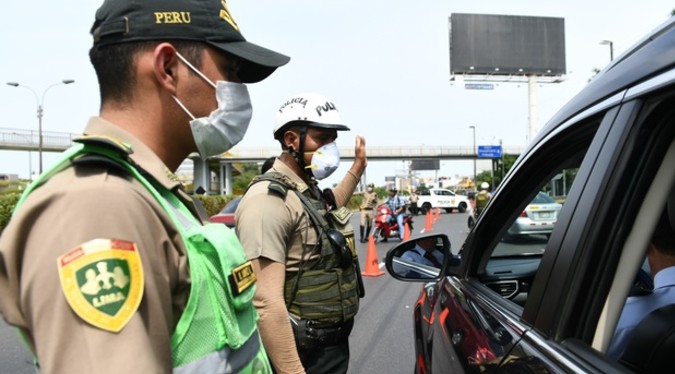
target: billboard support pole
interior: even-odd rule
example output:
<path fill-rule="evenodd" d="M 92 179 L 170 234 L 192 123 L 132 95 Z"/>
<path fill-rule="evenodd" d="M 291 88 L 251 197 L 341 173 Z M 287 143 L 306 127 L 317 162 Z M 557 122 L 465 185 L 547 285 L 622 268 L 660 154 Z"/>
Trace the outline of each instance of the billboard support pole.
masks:
<path fill-rule="evenodd" d="M 529 127 L 527 143 L 533 140 L 535 135 L 537 131 L 537 118 L 536 105 L 537 97 L 536 93 L 537 81 L 537 75 L 528 75 L 528 94 L 529 116 Z"/>

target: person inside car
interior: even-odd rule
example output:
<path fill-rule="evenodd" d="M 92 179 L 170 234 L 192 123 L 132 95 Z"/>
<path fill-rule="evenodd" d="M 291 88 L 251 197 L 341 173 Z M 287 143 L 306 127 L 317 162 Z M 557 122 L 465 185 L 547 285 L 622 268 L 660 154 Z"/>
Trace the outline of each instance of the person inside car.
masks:
<path fill-rule="evenodd" d="M 443 253 L 437 249 L 437 237 L 430 237 L 428 238 L 421 239 L 417 242 L 415 247 L 405 252 L 401 257 L 404 260 L 438 268 L 441 269 L 444 259 Z"/>
<path fill-rule="evenodd" d="M 627 298 L 613 338 L 608 349 L 608 356 L 617 359 L 622 356 L 637 324 L 651 312 L 663 306 L 675 303 L 675 197 L 671 192 L 671 196 L 658 222 L 647 249 L 647 257 L 654 283 L 654 288 L 651 294 Z"/>

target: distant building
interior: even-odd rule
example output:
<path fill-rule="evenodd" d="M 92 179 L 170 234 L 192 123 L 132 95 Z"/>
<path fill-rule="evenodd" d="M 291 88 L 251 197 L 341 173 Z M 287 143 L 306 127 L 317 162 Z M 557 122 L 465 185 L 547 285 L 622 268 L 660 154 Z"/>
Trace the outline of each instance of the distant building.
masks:
<path fill-rule="evenodd" d="M 8 181 L 19 180 L 19 178 L 18 174 L 12 174 L 0 173 L 0 181 Z"/>

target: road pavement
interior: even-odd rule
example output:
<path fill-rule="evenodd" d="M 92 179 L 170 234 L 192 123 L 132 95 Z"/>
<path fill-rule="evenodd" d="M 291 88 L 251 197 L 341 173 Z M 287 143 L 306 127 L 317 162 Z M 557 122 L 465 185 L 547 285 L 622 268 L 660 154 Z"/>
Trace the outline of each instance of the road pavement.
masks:
<path fill-rule="evenodd" d="M 416 299 L 423 283 L 398 281 L 389 276 L 381 263 L 385 275 L 374 277 L 364 277 L 365 297 L 361 300 L 359 312 L 356 317 L 354 329 L 350 337 L 350 347 L 351 355 L 349 373 L 411 373 L 415 365 L 412 310 Z M 31 357 L 13 328 L 0 321 L 0 374 L 31 374 L 35 372 L 31 363 Z M 432 233 L 443 233 L 449 236 L 453 252 L 457 252 L 468 233 L 466 222 L 468 217 L 466 213 L 442 213 L 432 226 Z M 357 211 L 351 220 L 357 234 L 357 248 L 360 259 L 361 269 L 365 271 L 365 265 L 368 245 L 358 241 L 359 215 Z M 381 262 L 389 249 L 400 242 L 396 239 L 391 239 L 386 243 L 376 243 L 377 259 Z M 425 226 L 426 216 L 421 215 L 414 217 L 414 229 L 411 233 L 412 239 L 422 234 L 420 232 Z"/>

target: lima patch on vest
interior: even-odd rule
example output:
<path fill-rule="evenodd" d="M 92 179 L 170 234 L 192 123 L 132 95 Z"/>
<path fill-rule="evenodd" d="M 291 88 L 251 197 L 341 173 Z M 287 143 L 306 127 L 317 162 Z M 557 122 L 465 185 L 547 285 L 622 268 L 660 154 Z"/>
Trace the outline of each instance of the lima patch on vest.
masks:
<path fill-rule="evenodd" d="M 143 272 L 140 257 L 135 243 L 125 241 L 109 239 L 95 239 L 81 245 L 58 258 L 58 266 L 61 286 L 68 303 L 75 313 L 86 322 L 101 329 L 113 332 L 119 332 L 129 321 L 139 306 L 143 293 L 144 283 Z"/>

